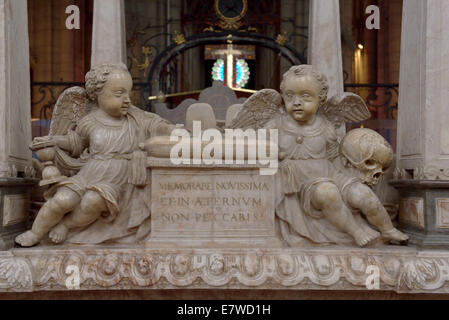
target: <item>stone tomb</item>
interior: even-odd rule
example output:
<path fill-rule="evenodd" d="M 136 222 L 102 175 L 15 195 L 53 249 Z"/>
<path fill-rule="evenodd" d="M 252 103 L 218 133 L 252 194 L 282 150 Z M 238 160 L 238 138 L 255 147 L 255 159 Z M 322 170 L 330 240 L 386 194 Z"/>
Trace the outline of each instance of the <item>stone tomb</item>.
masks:
<path fill-rule="evenodd" d="M 274 182 L 274 176 L 260 175 L 258 166 L 252 165 L 218 165 L 208 166 L 203 164 L 199 165 L 173 165 L 169 159 L 149 158 L 149 165 L 152 169 L 152 185 L 151 198 L 152 202 L 151 237 L 147 246 L 188 246 L 200 246 L 251 247 L 255 246 L 270 247 L 279 247 L 282 243 L 275 237 Z"/>

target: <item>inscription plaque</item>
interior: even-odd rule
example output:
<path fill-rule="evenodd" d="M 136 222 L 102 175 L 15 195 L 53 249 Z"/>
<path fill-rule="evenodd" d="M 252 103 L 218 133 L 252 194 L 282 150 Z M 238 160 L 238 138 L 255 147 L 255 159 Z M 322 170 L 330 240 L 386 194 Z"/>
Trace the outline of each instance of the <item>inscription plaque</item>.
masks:
<path fill-rule="evenodd" d="M 405 198 L 400 200 L 399 211 L 399 220 L 404 223 L 417 227 L 423 230 L 425 226 L 424 223 L 424 200 L 421 198 L 408 197 L 410 198 Z"/>
<path fill-rule="evenodd" d="M 436 209 L 437 215 L 436 224 L 437 228 L 445 229 L 449 229 L 449 198 L 437 198 L 435 199 L 436 203 Z"/>
<path fill-rule="evenodd" d="M 217 166 L 213 168 L 175 167 L 168 169 L 161 167 L 155 167 L 153 162 L 152 175 L 152 190 L 151 237 L 149 243 L 172 243 L 177 246 L 219 244 L 244 246 L 249 245 L 279 246 L 280 242 L 275 238 L 274 176 L 265 176 L 259 175 L 259 167 L 247 167 L 229 166 L 225 168 Z"/>
<path fill-rule="evenodd" d="M 29 198 L 29 194 L 17 194 L 13 195 L 4 195 L 3 216 L 3 227 L 6 227 L 18 224 L 24 221 L 28 218 Z"/>

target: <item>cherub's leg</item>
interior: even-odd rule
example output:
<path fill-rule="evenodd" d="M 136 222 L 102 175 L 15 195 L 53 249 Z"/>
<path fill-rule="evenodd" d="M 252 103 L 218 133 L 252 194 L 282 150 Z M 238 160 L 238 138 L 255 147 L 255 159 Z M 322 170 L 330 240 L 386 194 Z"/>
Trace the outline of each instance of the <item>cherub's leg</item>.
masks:
<path fill-rule="evenodd" d="M 26 247 L 36 245 L 50 229 L 60 221 L 66 213 L 71 211 L 79 204 L 81 199 L 77 193 L 65 187 L 60 188 L 56 194 L 42 206 L 33 224 L 32 229 L 16 237 L 15 241 L 22 246 Z"/>
<path fill-rule="evenodd" d="M 363 212 L 370 223 L 378 228 L 384 238 L 388 240 L 393 240 L 402 242 L 408 240 L 408 236 L 407 236 L 395 228 L 392 223 L 387 211 L 371 188 L 361 183 L 355 183 L 349 187 L 347 200 L 349 205 Z"/>
<path fill-rule="evenodd" d="M 335 226 L 351 235 L 359 246 L 364 246 L 378 237 L 380 235 L 373 230 L 373 233 L 363 232 L 356 222 L 352 213 L 343 201 L 338 188 L 333 183 L 321 183 L 316 188 L 312 197 L 312 203 L 317 209 L 321 210 L 326 218 Z"/>
<path fill-rule="evenodd" d="M 84 195 L 78 208 L 63 218 L 60 223 L 53 228 L 49 234 L 49 236 L 54 243 L 59 243 L 63 242 L 66 238 L 69 230 L 76 227 L 81 227 L 86 226 L 92 223 L 98 219 L 102 212 L 107 211 L 107 206 L 104 200 L 97 192 L 93 191 L 87 191 L 85 195 Z"/>

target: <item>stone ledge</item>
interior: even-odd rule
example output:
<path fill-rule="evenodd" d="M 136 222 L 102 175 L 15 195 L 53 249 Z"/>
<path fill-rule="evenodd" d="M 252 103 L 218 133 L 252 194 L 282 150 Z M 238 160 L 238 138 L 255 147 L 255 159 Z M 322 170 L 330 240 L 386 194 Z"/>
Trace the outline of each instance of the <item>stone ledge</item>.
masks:
<path fill-rule="evenodd" d="M 32 186 L 37 186 L 39 182 L 39 179 L 31 178 L 0 178 L 0 187 L 13 187 Z"/>
<path fill-rule="evenodd" d="M 392 180 L 388 183 L 392 186 L 399 189 L 404 188 L 430 189 L 449 189 L 449 180 L 418 180 L 409 179 L 405 180 Z"/>
<path fill-rule="evenodd" d="M 77 247 L 39 247 L 28 249 L 15 249 L 0 252 L 0 292 L 70 291 L 65 284 L 68 276 L 65 272 L 68 265 L 78 266 L 80 271 L 80 290 L 89 290 L 176 289 L 266 289 L 277 290 L 281 289 L 298 290 L 368 290 L 365 285 L 368 275 L 366 271 L 368 265 L 378 265 L 380 272 L 380 291 L 391 291 L 399 293 L 449 293 L 449 252 L 434 250 L 420 250 L 408 247 L 388 247 L 364 249 L 347 247 L 286 249 L 170 249 L 147 248 L 140 246 L 102 247 L 81 246 Z"/>
<path fill-rule="evenodd" d="M 191 162 L 188 164 L 179 163 L 181 164 L 175 164 L 168 158 L 147 157 L 147 166 L 153 168 L 170 168 L 183 169 L 187 168 L 190 169 L 222 169 L 222 168 L 239 170 L 240 169 L 251 169 L 268 168 L 268 165 L 262 165 L 258 163 L 250 164 L 248 160 L 244 160 L 244 163 L 238 164 L 234 163 L 235 159 L 232 164 L 226 164 L 224 158 L 221 164 L 207 164 L 203 163 L 203 159 L 195 159 L 198 163 L 193 163 L 193 159 L 185 159 Z M 253 160 L 255 162 L 259 161 Z"/>

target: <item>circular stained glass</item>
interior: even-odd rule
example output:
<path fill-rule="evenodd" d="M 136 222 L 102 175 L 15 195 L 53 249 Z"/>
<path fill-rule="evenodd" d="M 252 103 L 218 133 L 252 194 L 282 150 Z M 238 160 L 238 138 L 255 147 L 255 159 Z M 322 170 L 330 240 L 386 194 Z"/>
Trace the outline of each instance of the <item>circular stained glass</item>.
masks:
<path fill-rule="evenodd" d="M 222 59 L 217 59 L 214 64 L 212 70 L 212 79 L 215 81 L 223 81 L 224 83 L 224 60 Z"/>
<path fill-rule="evenodd" d="M 245 87 L 249 80 L 250 74 L 250 72 L 248 64 L 244 59 L 238 59 L 236 63 L 236 80 L 235 78 L 236 87 L 241 88 Z"/>

